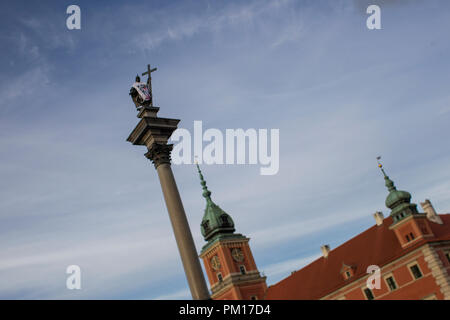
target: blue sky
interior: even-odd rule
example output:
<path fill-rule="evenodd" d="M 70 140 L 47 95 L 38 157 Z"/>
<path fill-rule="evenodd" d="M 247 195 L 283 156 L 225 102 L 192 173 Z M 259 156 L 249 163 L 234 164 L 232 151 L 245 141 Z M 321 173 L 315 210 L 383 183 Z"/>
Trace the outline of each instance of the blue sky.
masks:
<path fill-rule="evenodd" d="M 154 102 L 161 108 L 159 116 L 181 119 L 180 127 L 192 130 L 194 120 L 203 120 L 203 128 L 276 128 L 280 130 L 280 170 L 276 176 L 260 176 L 259 165 L 204 165 L 202 169 L 215 202 L 233 217 L 238 231 L 252 238 L 250 243 L 258 266 L 267 276 L 270 286 L 319 256 L 322 243 L 335 247 L 374 224 L 373 214 L 377 209 L 389 214 L 384 202 L 387 192 L 374 158 L 381 154 L 387 172 L 399 188 L 410 191 L 416 204 L 428 197 L 439 212 L 450 212 L 450 154 L 448 146 L 450 115 L 450 67 L 448 62 L 450 19 L 449 1 L 279 1 L 147 1 L 142 3 L 119 1 L 42 1 L 38 4 L 22 1 L 2 1 L 0 15 L 0 162 L 0 299 L 182 299 L 190 296 L 157 177 L 152 164 L 143 156 L 146 151 L 125 141 L 138 120 L 128 92 L 137 72 L 144 72 L 148 62 L 159 68 L 153 77 Z M 194 165 L 178 165 L 173 168 L 198 251 L 204 244 L 199 227 L 205 204 Z M 66 290 L 66 266 L 77 263 L 82 269 L 82 290 Z M 381 8 L 382 30 L 366 29 L 367 5 L 378 4 Z M 81 7 L 81 30 L 66 29 L 66 7 L 72 3 Z"/>

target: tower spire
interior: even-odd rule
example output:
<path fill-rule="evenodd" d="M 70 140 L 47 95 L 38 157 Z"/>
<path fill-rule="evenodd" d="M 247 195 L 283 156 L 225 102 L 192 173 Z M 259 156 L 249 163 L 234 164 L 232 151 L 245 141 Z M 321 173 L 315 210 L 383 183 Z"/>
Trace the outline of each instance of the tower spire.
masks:
<path fill-rule="evenodd" d="M 200 183 L 202 186 L 203 192 L 203 196 L 206 200 L 206 206 L 204 215 L 201 224 L 201 231 L 206 241 L 209 241 L 225 235 L 233 234 L 235 230 L 234 225 L 233 219 L 216 204 L 211 200 L 211 193 L 208 189 L 202 173 L 199 166 L 197 161 L 194 163 L 196 164 L 200 179 Z"/>
<path fill-rule="evenodd" d="M 385 184 L 389 191 L 390 192 L 395 191 L 396 189 L 396 188 L 393 181 L 388 177 L 383 168 L 383 166 L 380 162 L 381 156 L 378 156 L 377 158 L 378 166 L 383 174 L 385 180 Z"/>
<path fill-rule="evenodd" d="M 200 179 L 200 184 L 202 185 L 203 193 L 203 197 L 208 201 L 206 202 L 211 202 L 211 197 L 210 199 L 211 193 L 208 189 L 205 181 L 199 166 L 197 161 L 196 160 L 196 164 L 198 171 Z"/>
<path fill-rule="evenodd" d="M 417 213 L 416 204 L 411 203 L 411 194 L 406 191 L 399 190 L 395 187 L 394 183 L 386 174 L 380 161 L 381 157 L 377 156 L 378 166 L 383 174 L 385 180 L 385 184 L 389 191 L 389 193 L 386 199 L 385 203 L 387 208 L 391 209 L 391 216 L 393 216 L 395 222 L 403 219 L 408 215 Z"/>
<path fill-rule="evenodd" d="M 239 233 L 235 233 L 235 229 L 233 219 L 215 203 L 211 199 L 211 193 L 208 189 L 204 178 L 197 161 L 195 161 L 203 191 L 203 196 L 206 200 L 206 206 L 200 226 L 201 232 L 206 242 L 201 251 L 200 256 L 203 260 L 211 285 L 212 299 L 262 299 L 267 289 L 266 281 L 266 277 L 260 275 L 253 257 L 248 243 L 250 239 Z"/>

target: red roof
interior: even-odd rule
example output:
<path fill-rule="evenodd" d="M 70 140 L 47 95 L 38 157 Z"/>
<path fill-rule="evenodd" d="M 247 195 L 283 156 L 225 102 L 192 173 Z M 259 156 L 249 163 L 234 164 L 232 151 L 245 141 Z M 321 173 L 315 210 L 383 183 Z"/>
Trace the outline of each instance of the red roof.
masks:
<path fill-rule="evenodd" d="M 266 299 L 273 300 L 315 300 L 335 291 L 343 286 L 348 284 L 363 276 L 367 275 L 366 270 L 369 265 L 375 265 L 382 266 L 402 256 L 427 242 L 450 240 L 450 214 L 441 214 L 442 225 L 433 222 L 429 223 L 435 237 L 422 240 L 410 247 L 403 249 L 398 241 L 394 232 L 388 228 L 392 223 L 392 217 L 385 218 L 381 226 L 375 225 L 331 251 L 327 258 L 321 257 L 283 280 L 269 287 L 266 293 Z M 340 274 L 343 264 L 355 266 L 354 275 L 351 279 L 347 280 Z"/>

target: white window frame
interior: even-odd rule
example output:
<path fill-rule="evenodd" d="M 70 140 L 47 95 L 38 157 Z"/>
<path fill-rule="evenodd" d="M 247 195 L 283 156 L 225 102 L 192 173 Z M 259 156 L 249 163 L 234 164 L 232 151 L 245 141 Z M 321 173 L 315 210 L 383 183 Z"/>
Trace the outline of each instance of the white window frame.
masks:
<path fill-rule="evenodd" d="M 393 274 L 394 273 L 390 273 L 388 274 L 383 277 L 387 287 L 390 292 L 391 292 L 395 291 L 399 289 L 399 286 Z M 387 280 L 389 278 L 391 278 L 391 276 L 394 282 L 396 287 L 395 289 L 391 289 Z"/>
<path fill-rule="evenodd" d="M 420 267 L 419 263 L 416 261 L 415 261 L 408 264 L 407 265 L 409 271 L 412 277 L 413 281 L 417 281 L 418 280 L 424 278 L 424 274 Z M 415 276 L 411 269 L 414 265 L 418 265 L 417 266 L 421 274 L 421 277 L 417 278 Z"/>
<path fill-rule="evenodd" d="M 369 288 L 366 286 L 365 286 L 361 288 L 363 295 L 365 299 L 365 300 L 369 300 L 365 292 L 366 289 L 369 289 L 371 291 L 373 298 L 372 300 L 376 300 L 376 298 L 373 290 Z"/>

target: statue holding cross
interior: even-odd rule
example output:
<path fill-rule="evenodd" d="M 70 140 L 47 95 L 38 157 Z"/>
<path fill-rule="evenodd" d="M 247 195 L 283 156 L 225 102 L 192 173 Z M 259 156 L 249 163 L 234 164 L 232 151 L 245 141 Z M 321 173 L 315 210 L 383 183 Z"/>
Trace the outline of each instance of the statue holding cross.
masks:
<path fill-rule="evenodd" d="M 146 73 L 145 71 L 141 76 L 148 75 L 147 83 L 142 83 L 138 74 L 136 77 L 136 81 L 130 90 L 130 94 L 134 103 L 135 103 L 137 110 L 139 110 L 145 106 L 153 106 L 152 86 L 151 83 L 151 73 L 157 70 L 157 68 L 153 68 L 148 64 Z"/>

